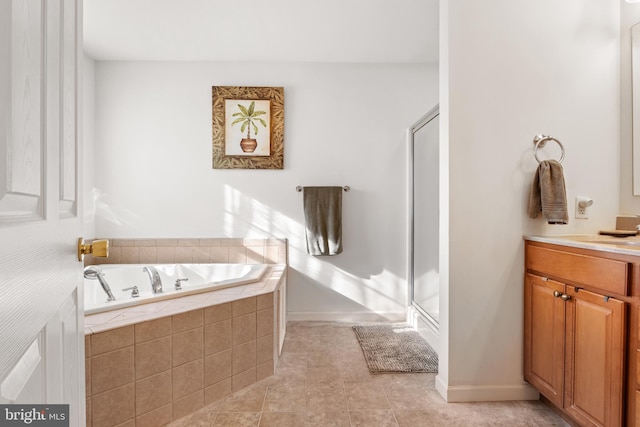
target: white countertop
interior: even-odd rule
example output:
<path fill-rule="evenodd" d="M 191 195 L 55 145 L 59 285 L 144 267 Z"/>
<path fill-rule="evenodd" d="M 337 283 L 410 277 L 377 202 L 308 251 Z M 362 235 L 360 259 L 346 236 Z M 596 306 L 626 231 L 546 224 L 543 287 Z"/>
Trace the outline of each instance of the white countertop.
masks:
<path fill-rule="evenodd" d="M 525 240 L 554 244 L 578 248 L 635 256 L 640 256 L 640 235 L 625 237 L 619 237 L 595 234 L 583 234 L 579 235 L 540 236 L 524 236 Z"/>

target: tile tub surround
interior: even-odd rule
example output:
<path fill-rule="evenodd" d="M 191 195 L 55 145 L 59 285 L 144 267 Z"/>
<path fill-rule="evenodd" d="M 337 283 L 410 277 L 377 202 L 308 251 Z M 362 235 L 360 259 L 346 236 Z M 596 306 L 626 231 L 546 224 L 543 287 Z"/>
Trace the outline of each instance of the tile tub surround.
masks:
<path fill-rule="evenodd" d="M 87 403 L 87 426 L 95 427 L 125 425 L 148 426 L 160 426 L 199 410 L 203 407 L 272 375 L 278 358 L 275 319 L 278 305 L 277 292 L 271 292 L 128 325 L 85 336 L 85 352 Z"/>
<path fill-rule="evenodd" d="M 278 360 L 278 348 L 284 337 L 286 282 L 286 265 L 271 265 L 260 282 L 91 315 L 85 317 L 85 355 L 87 403 L 87 425 L 92 427 L 118 425 L 157 426 L 186 415 L 233 392 L 271 375 Z"/>
<path fill-rule="evenodd" d="M 132 239 L 108 238 L 110 245 L 108 258 L 95 258 L 91 255 L 85 256 L 84 265 L 104 264 L 196 263 L 287 264 L 287 239 L 272 238 L 260 239 L 225 238 L 194 238 L 190 239 L 166 238 Z"/>

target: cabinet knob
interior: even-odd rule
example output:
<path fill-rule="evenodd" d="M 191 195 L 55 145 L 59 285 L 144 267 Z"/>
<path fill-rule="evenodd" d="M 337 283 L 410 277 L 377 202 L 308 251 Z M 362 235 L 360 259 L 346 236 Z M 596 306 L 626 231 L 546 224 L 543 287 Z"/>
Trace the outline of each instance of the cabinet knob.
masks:
<path fill-rule="evenodd" d="M 556 291 L 553 292 L 553 296 L 556 298 L 561 297 L 563 294 L 560 292 L 556 290 Z"/>
<path fill-rule="evenodd" d="M 571 296 L 566 294 L 562 294 L 560 297 L 563 301 L 567 301 L 571 299 Z"/>

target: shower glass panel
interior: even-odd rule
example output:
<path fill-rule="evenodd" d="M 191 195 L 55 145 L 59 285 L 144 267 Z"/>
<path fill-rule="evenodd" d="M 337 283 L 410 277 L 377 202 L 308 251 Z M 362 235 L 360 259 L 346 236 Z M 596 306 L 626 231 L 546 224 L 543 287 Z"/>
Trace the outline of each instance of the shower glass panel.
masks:
<path fill-rule="evenodd" d="M 411 214 L 410 285 L 411 305 L 429 320 L 436 328 L 439 322 L 439 111 L 437 105 L 409 129 L 410 148 L 411 158 L 410 163 L 411 201 L 410 206 Z"/>

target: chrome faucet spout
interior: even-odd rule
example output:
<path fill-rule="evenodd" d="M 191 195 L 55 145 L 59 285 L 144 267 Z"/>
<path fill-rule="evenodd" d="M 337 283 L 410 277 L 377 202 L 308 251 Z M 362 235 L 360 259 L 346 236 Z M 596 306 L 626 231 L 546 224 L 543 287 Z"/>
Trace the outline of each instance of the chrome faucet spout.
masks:
<path fill-rule="evenodd" d="M 152 291 L 154 294 L 158 293 L 162 293 L 163 289 L 162 288 L 162 284 L 161 279 L 159 273 L 155 267 L 151 266 L 144 266 L 143 269 L 148 275 L 151 283 Z"/>

